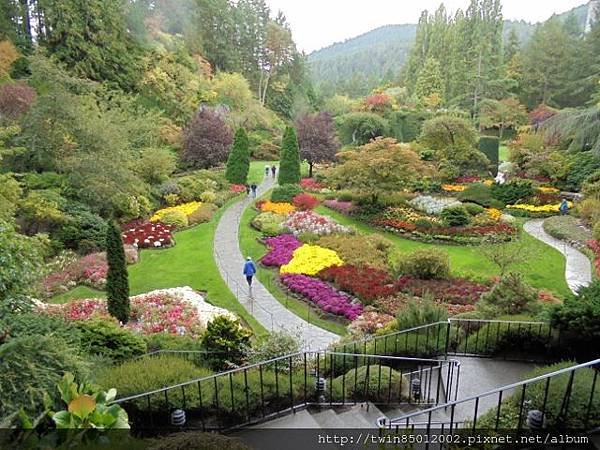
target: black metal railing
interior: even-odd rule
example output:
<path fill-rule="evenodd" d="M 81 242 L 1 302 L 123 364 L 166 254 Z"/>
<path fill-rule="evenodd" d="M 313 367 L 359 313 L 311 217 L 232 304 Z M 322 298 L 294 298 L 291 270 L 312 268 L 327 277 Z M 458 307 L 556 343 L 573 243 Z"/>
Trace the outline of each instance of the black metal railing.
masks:
<path fill-rule="evenodd" d="M 526 380 L 505 386 L 474 396 L 450 402 L 394 418 L 381 417 L 376 424 L 381 428 L 402 432 L 408 430 L 425 429 L 427 433 L 432 429 L 442 433 L 451 433 L 455 430 L 465 429 L 506 430 L 541 429 L 548 430 L 559 429 L 580 430 L 584 431 L 600 427 L 600 394 L 596 394 L 600 359 L 567 367 Z"/>
<path fill-rule="evenodd" d="M 185 410 L 187 427 L 206 430 L 224 430 L 260 422 L 275 416 L 311 405 L 339 406 L 369 401 L 377 405 L 393 405 L 410 404 L 426 407 L 443 403 L 457 398 L 460 366 L 457 360 L 442 360 L 321 351 L 296 353 L 152 391 L 119 399 L 115 401 L 127 410 L 134 429 L 143 430 L 154 430 L 171 426 L 171 414 L 176 410 Z"/>

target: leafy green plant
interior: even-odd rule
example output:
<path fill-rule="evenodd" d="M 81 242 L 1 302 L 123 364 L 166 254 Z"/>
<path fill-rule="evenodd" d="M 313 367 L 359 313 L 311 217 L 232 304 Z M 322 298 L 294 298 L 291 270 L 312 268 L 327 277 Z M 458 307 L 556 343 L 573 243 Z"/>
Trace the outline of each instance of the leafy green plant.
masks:
<path fill-rule="evenodd" d="M 123 323 L 128 323 L 130 312 L 129 287 L 127 266 L 120 228 L 115 222 L 110 222 L 107 227 L 106 242 L 106 249 L 108 268 L 106 284 L 107 300 L 107 304 L 109 313 Z"/>
<path fill-rule="evenodd" d="M 172 225 L 178 228 L 186 228 L 189 224 L 189 220 L 185 213 L 181 211 L 177 210 L 173 210 L 165 213 L 161 218 L 161 222 L 167 225 Z"/>
<path fill-rule="evenodd" d="M 252 363 L 256 363 L 272 359 L 281 356 L 299 352 L 302 346 L 301 341 L 299 336 L 283 331 L 277 331 L 267 335 L 269 336 L 251 348 L 248 353 L 248 360 Z"/>
<path fill-rule="evenodd" d="M 129 429 L 128 416 L 125 410 L 117 404 L 112 404 L 117 393 L 114 388 L 104 392 L 85 382 L 80 384 L 75 383 L 73 374 L 66 372 L 58 386 L 60 397 L 67 406 L 67 410 L 50 413 L 52 419 L 58 429 L 78 429 L 85 428 L 108 429 Z"/>
<path fill-rule="evenodd" d="M 493 199 L 491 188 L 482 183 L 474 183 L 470 185 L 465 190 L 459 193 L 458 198 L 460 201 L 474 203 L 480 205 L 484 207 L 489 207 L 493 206 L 494 197 Z"/>
<path fill-rule="evenodd" d="M 284 202 L 291 203 L 295 196 L 302 192 L 301 188 L 296 184 L 285 184 L 274 188 L 271 194 L 271 201 L 276 202 Z"/>
<path fill-rule="evenodd" d="M 225 368 L 232 364 L 240 364 L 247 353 L 250 343 L 251 332 L 241 326 L 239 321 L 223 315 L 218 316 L 208 323 L 205 335 L 202 340 L 202 348 L 207 351 L 213 353 L 210 357 L 210 364 L 216 370 Z"/>
<path fill-rule="evenodd" d="M 204 203 L 193 212 L 192 212 L 188 218 L 189 224 L 196 225 L 194 224 L 209 222 L 213 217 L 217 210 L 217 206 L 211 203 Z"/>
<path fill-rule="evenodd" d="M 398 330 L 402 330 L 416 327 L 427 324 L 434 323 L 446 320 L 448 316 L 447 310 L 442 306 L 437 304 L 432 301 L 425 300 L 421 301 L 417 300 L 412 300 L 407 302 L 405 306 L 398 311 L 396 315 L 396 322 L 393 326 Z"/>
<path fill-rule="evenodd" d="M 527 313 L 532 314 L 538 313 L 541 309 L 541 304 L 539 303 L 537 291 L 526 283 L 521 275 L 516 273 L 508 273 L 500 278 L 499 282 L 494 285 L 491 290 L 483 294 L 476 307 L 488 317 L 492 318 L 501 315 L 510 315 Z"/>
<path fill-rule="evenodd" d="M 351 369 L 344 375 L 338 377 L 333 380 L 333 401 L 340 401 L 343 399 L 353 399 L 357 401 L 361 401 L 386 402 L 390 401 L 395 402 L 408 399 L 410 382 L 406 376 L 395 370 L 390 367 L 375 365 L 364 365 L 356 369 Z"/>
<path fill-rule="evenodd" d="M 432 248 L 433 249 L 423 249 L 417 250 L 407 255 L 405 254 L 400 255 L 397 262 L 396 272 L 401 275 L 406 275 L 421 279 L 446 279 L 450 274 L 450 266 L 448 254 L 444 251 Z"/>
<path fill-rule="evenodd" d="M 478 204 L 474 203 L 464 203 L 463 206 L 471 216 L 476 216 L 479 214 L 483 213 L 486 209 L 484 207 Z"/>
<path fill-rule="evenodd" d="M 336 251 L 342 260 L 347 264 L 359 267 L 367 266 L 384 270 L 388 270 L 388 262 L 394 246 L 389 240 L 378 234 L 368 235 L 357 235 L 352 236 L 344 235 L 333 235 L 323 236 L 319 238 L 316 244 L 322 247 L 328 248 Z"/>
<path fill-rule="evenodd" d="M 301 177 L 300 165 L 299 146 L 295 130 L 291 127 L 287 127 L 284 132 L 281 149 L 279 173 L 278 176 L 278 182 L 280 185 L 291 184 L 296 184 L 300 183 Z"/>
<path fill-rule="evenodd" d="M 245 130 L 239 127 L 235 134 L 233 145 L 227 161 L 225 176 L 230 183 L 237 184 L 246 184 L 250 165 L 250 159 L 249 140 Z"/>
<path fill-rule="evenodd" d="M 462 226 L 467 225 L 470 221 L 470 217 L 469 213 L 465 207 L 461 206 L 457 206 L 443 209 L 440 215 L 445 225 L 453 227 L 454 226 Z"/>
<path fill-rule="evenodd" d="M 279 235 L 283 231 L 282 224 L 285 219 L 285 217 L 281 215 L 270 212 L 265 212 L 260 214 L 259 214 L 252 220 L 251 225 L 261 231 L 264 235 L 269 236 L 274 236 Z"/>
<path fill-rule="evenodd" d="M 534 190 L 531 181 L 525 180 L 516 180 L 503 184 L 493 184 L 491 187 L 491 193 L 494 198 L 508 205 L 514 204 L 520 200 L 524 199 L 534 194 Z"/>
<path fill-rule="evenodd" d="M 77 321 L 75 324 L 81 335 L 81 348 L 89 354 L 96 354 L 104 356 L 116 361 L 120 361 L 144 354 L 146 351 L 146 344 L 140 335 L 109 322 L 98 320 L 88 320 L 84 321 Z"/>

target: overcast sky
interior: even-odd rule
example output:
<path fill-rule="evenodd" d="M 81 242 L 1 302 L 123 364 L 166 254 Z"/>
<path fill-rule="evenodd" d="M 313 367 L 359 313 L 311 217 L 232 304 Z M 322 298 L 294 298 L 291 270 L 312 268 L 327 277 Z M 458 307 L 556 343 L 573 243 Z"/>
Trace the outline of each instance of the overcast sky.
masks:
<path fill-rule="evenodd" d="M 358 35 L 383 25 L 392 24 L 417 23 L 422 9 L 436 10 L 441 0 L 265 0 L 274 13 L 282 9 L 291 25 L 294 37 L 299 49 L 309 52 Z M 504 19 L 521 19 L 531 22 L 545 21 L 555 12 L 560 13 L 587 2 L 589 0 L 502 0 Z M 444 0 L 445 7 L 451 11 L 461 8 L 466 9 L 470 0 Z"/>

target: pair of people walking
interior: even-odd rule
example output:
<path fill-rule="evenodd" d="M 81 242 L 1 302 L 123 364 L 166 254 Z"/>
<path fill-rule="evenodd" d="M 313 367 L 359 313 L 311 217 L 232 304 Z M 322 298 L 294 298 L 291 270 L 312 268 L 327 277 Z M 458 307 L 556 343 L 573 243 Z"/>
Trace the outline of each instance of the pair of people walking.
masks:
<path fill-rule="evenodd" d="M 269 173 L 271 173 L 272 177 L 275 178 L 277 170 L 277 168 L 274 164 L 273 166 L 265 165 L 265 177 L 269 177 Z"/>
<path fill-rule="evenodd" d="M 252 197 L 255 198 L 257 197 L 257 185 L 254 183 L 251 185 L 246 184 L 246 190 L 248 197 L 251 193 L 252 195 Z"/>

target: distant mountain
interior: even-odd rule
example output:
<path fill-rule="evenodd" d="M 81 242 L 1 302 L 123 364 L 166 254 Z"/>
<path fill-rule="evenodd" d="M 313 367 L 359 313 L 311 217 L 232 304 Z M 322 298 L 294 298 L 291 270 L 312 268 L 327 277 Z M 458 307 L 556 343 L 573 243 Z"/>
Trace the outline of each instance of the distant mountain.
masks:
<path fill-rule="evenodd" d="M 313 78 L 316 84 L 325 95 L 333 93 L 344 93 L 354 96 L 364 95 L 371 91 L 374 87 L 383 83 L 397 80 L 402 66 L 409 55 L 415 36 L 417 27 L 414 23 L 382 26 L 353 38 L 333 44 L 308 55 L 308 59 Z M 522 21 L 504 21 L 504 33 L 505 39 L 509 34 L 511 29 L 515 29 L 521 41 L 525 42 L 531 37 L 536 25 Z M 589 6 L 585 4 L 559 15 L 563 19 L 574 13 L 583 30 L 586 24 Z"/>

